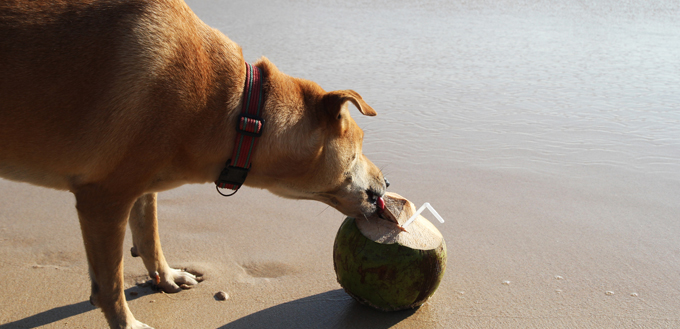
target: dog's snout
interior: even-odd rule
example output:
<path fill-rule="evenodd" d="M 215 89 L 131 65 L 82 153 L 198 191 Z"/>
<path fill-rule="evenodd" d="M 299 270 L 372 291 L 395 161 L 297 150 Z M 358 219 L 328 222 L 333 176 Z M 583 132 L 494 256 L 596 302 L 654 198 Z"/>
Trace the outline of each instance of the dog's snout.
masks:
<path fill-rule="evenodd" d="M 366 191 L 367 197 L 369 201 L 374 203 L 381 197 L 385 194 L 386 190 L 390 185 L 390 184 L 387 178 L 383 177 L 384 185 L 382 184 L 377 184 L 366 189 Z"/>
<path fill-rule="evenodd" d="M 382 196 L 382 193 L 379 192 L 372 188 L 370 188 L 366 190 L 367 197 L 370 202 L 375 203 L 378 199 L 378 198 Z"/>
<path fill-rule="evenodd" d="M 377 184 L 366 189 L 366 191 L 367 199 L 372 203 L 376 203 L 378 200 L 380 198 L 385 194 L 386 190 L 386 188 L 390 185 L 389 181 L 385 178 L 383 178 L 384 182 L 384 186 L 383 184 Z"/>

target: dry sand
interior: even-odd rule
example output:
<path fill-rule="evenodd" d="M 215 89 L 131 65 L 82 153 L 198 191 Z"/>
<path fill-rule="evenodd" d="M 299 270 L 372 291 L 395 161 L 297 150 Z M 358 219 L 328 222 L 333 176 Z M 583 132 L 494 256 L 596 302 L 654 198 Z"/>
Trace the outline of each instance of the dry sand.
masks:
<path fill-rule="evenodd" d="M 449 8 L 427 0 L 421 9 L 399 0 L 385 7 L 369 2 L 323 4 L 296 1 L 238 2 L 193 1 L 189 3 L 202 19 L 240 43 L 249 62 L 265 54 L 286 73 L 315 80 L 328 89 L 356 88 L 379 113 L 377 118 L 357 118 L 366 131 L 365 153 L 387 172 L 391 188 L 419 206 L 428 200 L 448 222 L 440 225 L 425 213 L 444 235 L 448 249 L 448 268 L 436 295 L 417 311 L 381 313 L 356 304 L 336 283 L 332 260 L 333 239 L 344 216 L 320 203 L 280 199 L 264 191 L 245 188 L 232 198 L 221 198 L 211 185 L 189 185 L 159 194 L 160 236 L 170 265 L 204 272 L 206 280 L 193 289 L 169 296 L 135 284 L 147 279 L 141 260 L 125 255 L 126 292 L 131 309 L 139 320 L 159 328 L 680 328 L 680 153 L 676 94 L 669 91 L 679 80 L 663 65 L 678 68 L 677 39 L 677 22 L 655 17 L 678 9 L 640 11 L 604 2 L 607 11 L 559 6 L 560 1 L 515 5 L 510 1 Z M 0 328 L 105 328 L 104 316 L 89 304 L 89 277 L 72 194 L 0 179 Z M 620 64 L 646 57 L 645 64 L 660 66 L 660 71 Z M 623 62 L 610 60 L 610 49 L 624 50 Z M 645 87 L 650 98 L 624 98 Z M 224 290 L 230 298 L 219 302 L 213 295 Z M 615 30 L 598 25 L 603 20 L 617 24 Z M 427 39 L 442 32 L 444 38 Z M 132 245 L 128 233 L 126 249 Z"/>

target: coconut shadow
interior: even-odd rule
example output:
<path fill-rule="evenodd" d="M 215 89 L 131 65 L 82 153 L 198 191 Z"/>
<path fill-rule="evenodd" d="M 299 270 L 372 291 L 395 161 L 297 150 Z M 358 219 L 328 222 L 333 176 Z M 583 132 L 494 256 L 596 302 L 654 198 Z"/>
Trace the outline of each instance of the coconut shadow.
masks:
<path fill-rule="evenodd" d="M 227 329 L 278 328 L 389 328 L 406 319 L 416 313 L 418 309 L 393 312 L 382 312 L 360 304 L 350 297 L 341 289 L 337 289 L 274 306 L 246 316 L 220 327 L 220 329 Z"/>

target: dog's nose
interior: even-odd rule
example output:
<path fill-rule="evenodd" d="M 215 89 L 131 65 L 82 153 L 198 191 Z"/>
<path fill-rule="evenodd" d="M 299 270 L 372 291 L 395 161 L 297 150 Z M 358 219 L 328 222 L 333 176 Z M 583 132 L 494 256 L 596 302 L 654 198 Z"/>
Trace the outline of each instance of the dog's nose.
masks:
<path fill-rule="evenodd" d="M 390 183 L 387 178 L 384 178 L 385 186 L 387 189 L 390 185 Z"/>

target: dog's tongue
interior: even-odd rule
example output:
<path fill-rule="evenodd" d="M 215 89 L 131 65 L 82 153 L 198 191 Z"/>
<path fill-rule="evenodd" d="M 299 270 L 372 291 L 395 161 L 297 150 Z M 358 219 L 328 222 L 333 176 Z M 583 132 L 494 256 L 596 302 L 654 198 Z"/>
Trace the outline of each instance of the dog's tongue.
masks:
<path fill-rule="evenodd" d="M 383 198 L 384 197 L 379 197 L 376 202 L 378 209 L 379 213 L 382 213 L 385 209 L 385 202 Z"/>
<path fill-rule="evenodd" d="M 376 205 L 378 209 L 379 218 L 386 220 L 395 224 L 402 231 L 407 231 L 401 227 L 397 219 L 400 215 L 403 209 L 404 203 L 399 201 L 405 201 L 406 203 L 407 199 L 396 199 L 393 197 L 388 200 L 390 202 L 390 206 L 388 207 L 384 198 L 383 197 L 379 197 L 376 202 Z"/>

